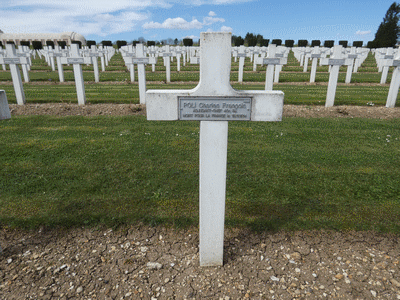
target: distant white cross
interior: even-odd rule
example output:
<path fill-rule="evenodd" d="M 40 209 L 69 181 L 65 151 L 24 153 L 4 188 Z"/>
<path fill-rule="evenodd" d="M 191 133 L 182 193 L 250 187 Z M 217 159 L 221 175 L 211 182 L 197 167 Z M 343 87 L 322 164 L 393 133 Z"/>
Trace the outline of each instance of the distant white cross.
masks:
<path fill-rule="evenodd" d="M 258 58 L 258 63 L 260 64 L 267 65 L 266 73 L 265 90 L 268 91 L 272 90 L 273 88 L 274 73 L 274 69 L 276 65 L 282 65 L 287 63 L 287 58 L 283 57 L 276 57 L 276 45 L 271 43 L 268 47 L 268 49 L 267 58 Z"/>
<path fill-rule="evenodd" d="M 136 57 L 128 56 L 124 57 L 125 62 L 128 64 L 132 65 L 137 64 L 138 71 L 138 75 L 139 91 L 140 104 L 145 104 L 146 102 L 145 97 L 146 99 L 146 88 L 145 65 L 147 64 L 151 64 L 155 63 L 156 58 L 154 57 L 146 57 L 144 50 L 144 45 L 142 44 L 137 44 L 136 47 Z"/>
<path fill-rule="evenodd" d="M 191 90 L 148 90 L 146 94 L 147 120 L 187 120 L 200 121 L 200 252 L 200 266 L 217 266 L 223 264 L 223 250 L 225 207 L 228 129 L 228 121 L 240 120 L 245 121 L 280 121 L 282 117 L 284 93 L 280 91 L 238 91 L 233 89 L 230 84 L 231 58 L 231 33 L 221 32 L 212 32 L 208 33 L 201 33 L 200 40 L 201 48 L 200 71 L 200 81 L 197 87 Z"/>
<path fill-rule="evenodd" d="M 400 83 L 400 53 L 396 53 L 395 59 L 390 60 L 386 62 L 387 65 L 395 67 L 394 71 L 393 72 L 388 95 L 386 105 L 386 107 L 390 108 L 394 108 L 396 104 L 396 101 L 398 94 Z"/>
<path fill-rule="evenodd" d="M 61 57 L 61 64 L 72 64 L 73 66 L 74 75 L 77 94 L 78 104 L 81 105 L 85 105 L 86 103 L 85 89 L 84 85 L 83 74 L 81 64 L 90 64 L 92 61 L 91 57 L 83 57 L 80 55 L 79 46 L 76 44 L 71 44 L 71 48 L 70 57 Z"/>
<path fill-rule="evenodd" d="M 329 58 L 325 58 L 321 59 L 322 65 L 328 65 L 331 67 L 328 86 L 325 106 L 330 107 L 334 105 L 335 96 L 336 92 L 337 85 L 340 66 L 347 65 L 351 64 L 351 60 L 345 58 L 342 54 L 342 45 L 335 45 L 333 51 L 333 55 Z"/>
<path fill-rule="evenodd" d="M 11 73 L 13 84 L 17 102 L 17 104 L 22 105 L 26 103 L 20 71 L 18 65 L 24 64 L 28 64 L 28 59 L 25 57 L 21 57 L 17 56 L 14 44 L 6 44 L 6 57 L 0 57 L 0 64 L 9 65 Z"/>

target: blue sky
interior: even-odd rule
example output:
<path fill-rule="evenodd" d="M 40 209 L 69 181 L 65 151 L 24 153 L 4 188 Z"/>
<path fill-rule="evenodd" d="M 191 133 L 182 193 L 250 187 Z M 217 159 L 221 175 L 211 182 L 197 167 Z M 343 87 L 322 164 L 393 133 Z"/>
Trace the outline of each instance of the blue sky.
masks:
<path fill-rule="evenodd" d="M 244 37 L 247 32 L 263 35 L 267 39 L 294 39 L 297 43 L 298 39 L 317 40 L 333 40 L 362 41 L 366 42 L 374 39 L 374 34 L 393 0 L 345 0 L 317 1 L 279 0 L 273 1 L 251 0 L 88 0 L 1 0 L 0 15 L 0 30 L 6 33 L 54 33 L 68 31 L 74 31 L 80 33 L 88 40 L 100 41 L 105 40 L 125 40 L 129 42 L 142 37 L 148 40 L 181 39 L 189 36 L 197 41 L 202 31 L 229 31 L 233 34 Z"/>

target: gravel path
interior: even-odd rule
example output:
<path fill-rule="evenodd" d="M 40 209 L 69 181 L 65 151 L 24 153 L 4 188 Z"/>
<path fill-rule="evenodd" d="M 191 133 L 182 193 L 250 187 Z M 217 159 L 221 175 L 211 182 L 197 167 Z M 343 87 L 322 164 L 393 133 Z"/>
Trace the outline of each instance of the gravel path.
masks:
<path fill-rule="evenodd" d="M 259 234 L 237 229 L 227 229 L 225 235 L 224 266 L 199 268 L 198 251 L 198 230 L 194 228 L 182 230 L 138 226 L 116 230 L 102 229 L 38 230 L 34 231 L 4 230 L 0 231 L 0 243 L 3 248 L 0 264 L 0 299 L 240 299 L 400 299 L 400 250 L 399 237 L 368 232 L 354 232 L 342 233 L 326 231 L 264 233 Z"/>

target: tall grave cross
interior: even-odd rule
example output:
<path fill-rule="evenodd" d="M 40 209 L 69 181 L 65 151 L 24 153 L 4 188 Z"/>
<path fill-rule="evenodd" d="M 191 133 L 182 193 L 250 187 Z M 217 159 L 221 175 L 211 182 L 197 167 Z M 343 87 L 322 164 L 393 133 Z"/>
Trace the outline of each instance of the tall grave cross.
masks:
<path fill-rule="evenodd" d="M 352 63 L 352 59 L 346 59 L 342 54 L 342 45 L 335 45 L 333 51 L 333 55 L 329 58 L 325 58 L 321 59 L 322 65 L 328 65 L 331 67 L 327 92 L 325 107 L 330 107 L 334 105 L 337 84 L 340 66 L 344 65 L 348 65 Z"/>
<path fill-rule="evenodd" d="M 144 104 L 146 103 L 145 99 L 146 93 L 146 85 L 145 68 L 145 64 L 151 64 L 155 63 L 156 58 L 154 57 L 146 57 L 146 55 L 144 51 L 144 45 L 142 44 L 137 44 L 136 47 L 136 54 L 135 52 L 136 57 L 130 56 L 128 56 L 124 57 L 125 63 L 130 64 L 132 65 L 132 69 L 134 64 L 137 64 L 138 74 L 139 92 L 140 104 Z"/>
<path fill-rule="evenodd" d="M 265 90 L 268 91 L 272 90 L 273 88 L 274 73 L 274 69 L 276 65 L 280 65 L 287 64 L 287 58 L 283 57 L 276 57 L 276 45 L 271 43 L 268 47 L 268 51 L 267 58 L 258 58 L 258 63 L 260 64 L 267 65 L 266 72 L 266 77 Z"/>
<path fill-rule="evenodd" d="M 388 97 L 387 98 L 386 107 L 390 108 L 394 108 L 396 104 L 396 101 L 400 85 L 400 55 L 398 52 L 393 59 L 389 60 L 386 63 L 387 65 L 395 67 L 393 71 L 392 77 L 389 89 Z"/>
<path fill-rule="evenodd" d="M 6 44 L 6 57 L 0 57 L 0 64 L 8 64 L 10 68 L 13 84 L 17 102 L 20 105 L 24 105 L 26 101 L 20 72 L 19 67 L 16 65 L 23 64 L 28 64 L 28 59 L 25 57 L 21 57 L 17 56 L 14 44 Z"/>
<path fill-rule="evenodd" d="M 11 118 L 11 114 L 10 112 L 8 103 L 5 91 L 4 90 L 0 90 L 0 121 L 2 120 L 9 119 Z"/>
<path fill-rule="evenodd" d="M 225 206 L 227 155 L 228 121 L 240 120 L 245 121 L 280 121 L 282 117 L 284 93 L 280 91 L 238 91 L 233 89 L 230 84 L 231 56 L 231 33 L 222 32 L 201 33 L 200 42 L 201 46 L 200 73 L 200 81 L 197 87 L 191 90 L 148 90 L 146 94 L 147 120 L 187 120 L 200 121 L 200 184 L 199 188 L 200 226 L 200 266 L 217 266 L 223 264 L 223 250 Z"/>
<path fill-rule="evenodd" d="M 55 46 L 55 47 L 54 51 L 49 51 L 48 55 L 49 55 L 50 59 L 51 57 L 55 57 L 56 58 L 58 73 L 60 82 L 64 82 L 64 75 L 62 63 L 60 58 L 64 56 L 65 58 L 67 53 L 60 51 L 60 46 Z"/>
<path fill-rule="evenodd" d="M 315 46 L 312 51 L 311 54 L 311 58 L 312 60 L 310 78 L 310 83 L 314 83 L 315 81 L 316 74 L 317 68 L 318 59 L 322 58 L 321 57 L 319 46 Z"/>
<path fill-rule="evenodd" d="M 71 48 L 70 57 L 61 57 L 61 64 L 72 64 L 73 66 L 74 75 L 77 94 L 78 102 L 79 105 L 85 105 L 86 101 L 83 74 L 81 64 L 90 64 L 92 61 L 91 57 L 82 57 L 79 51 L 78 44 L 71 44 Z"/>

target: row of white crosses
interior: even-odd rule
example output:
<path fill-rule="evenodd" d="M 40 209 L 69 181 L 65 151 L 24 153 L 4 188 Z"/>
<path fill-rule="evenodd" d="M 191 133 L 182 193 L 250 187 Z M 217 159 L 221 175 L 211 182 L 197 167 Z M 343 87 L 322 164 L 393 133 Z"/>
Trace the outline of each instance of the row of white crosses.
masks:
<path fill-rule="evenodd" d="M 212 33 L 201 33 L 200 60 L 200 81 L 197 87 L 191 90 L 149 90 L 146 94 L 146 101 L 147 119 L 160 121 L 187 120 L 200 121 L 200 184 L 199 188 L 200 214 L 200 266 L 217 266 L 223 264 L 223 251 L 224 229 L 226 184 L 228 121 L 240 120 L 255 121 L 280 121 L 282 117 L 284 93 L 279 91 L 238 91 L 233 89 L 230 84 L 231 58 L 231 33 L 214 32 Z"/>
<path fill-rule="evenodd" d="M 300 62 L 300 66 L 303 66 L 303 72 L 308 72 L 308 62 L 311 58 L 312 64 L 310 78 L 310 83 L 314 83 L 317 69 L 318 59 L 323 59 L 332 52 L 331 48 L 320 48 L 318 45 L 312 48 L 308 47 L 293 48 L 292 50 L 296 58 Z M 342 58 L 347 58 L 347 69 L 345 83 L 350 83 L 351 81 L 352 73 L 357 73 L 358 68 L 367 56 L 369 50 L 365 51 L 355 47 L 351 47 L 350 49 L 343 49 L 342 51 L 345 56 Z M 322 65 L 322 60 L 320 60 L 320 65 Z M 329 72 L 331 68 L 330 66 Z"/>
<path fill-rule="evenodd" d="M 138 72 L 139 96 L 140 100 L 140 104 L 146 104 L 145 96 L 146 97 L 146 88 L 145 65 L 148 64 L 156 64 L 156 57 L 147 57 L 145 52 L 143 44 L 137 44 L 135 53 L 133 50 L 133 46 L 128 46 L 128 52 L 123 55 L 124 60 L 126 65 L 130 66 L 131 74 L 134 73 L 134 64 L 138 65 L 137 66 Z"/>

